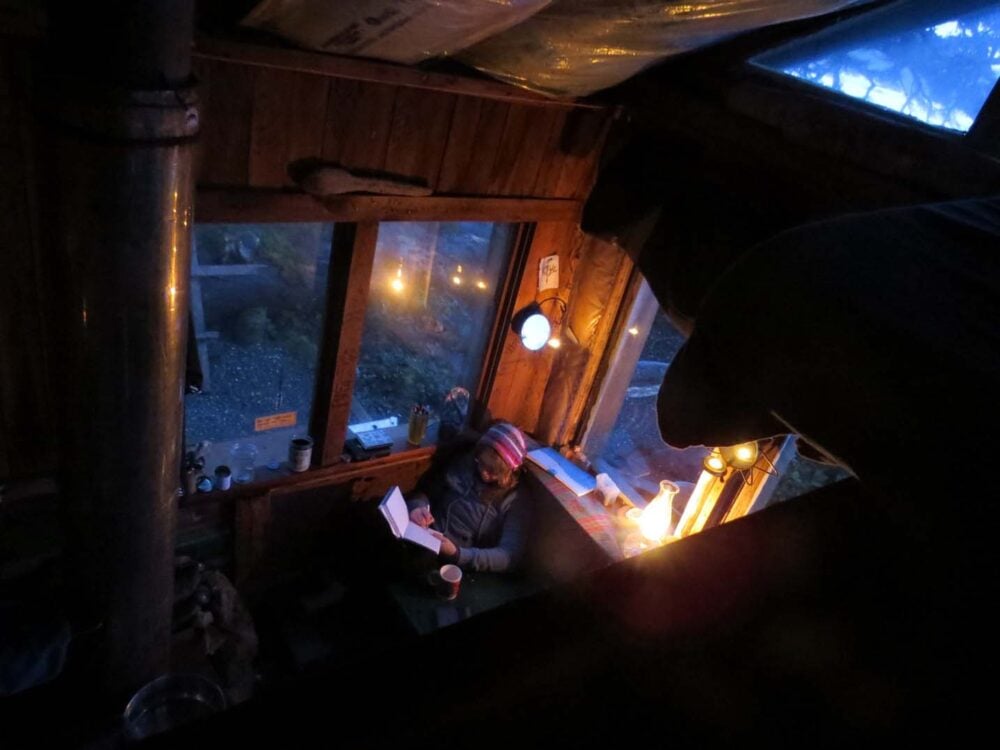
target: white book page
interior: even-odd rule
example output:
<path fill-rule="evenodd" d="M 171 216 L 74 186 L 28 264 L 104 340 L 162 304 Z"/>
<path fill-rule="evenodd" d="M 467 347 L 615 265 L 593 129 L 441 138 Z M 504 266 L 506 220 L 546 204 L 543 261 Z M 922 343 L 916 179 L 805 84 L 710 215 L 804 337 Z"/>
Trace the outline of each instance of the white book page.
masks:
<path fill-rule="evenodd" d="M 439 539 L 426 529 L 417 524 L 410 522 L 406 529 L 402 537 L 407 540 L 420 545 L 430 550 L 436 554 L 439 552 L 441 543 Z"/>
<path fill-rule="evenodd" d="M 380 508 L 386 516 L 390 526 L 396 536 L 405 536 L 405 531 L 409 523 L 410 523 L 408 509 L 398 486 L 394 486 L 380 504 Z"/>

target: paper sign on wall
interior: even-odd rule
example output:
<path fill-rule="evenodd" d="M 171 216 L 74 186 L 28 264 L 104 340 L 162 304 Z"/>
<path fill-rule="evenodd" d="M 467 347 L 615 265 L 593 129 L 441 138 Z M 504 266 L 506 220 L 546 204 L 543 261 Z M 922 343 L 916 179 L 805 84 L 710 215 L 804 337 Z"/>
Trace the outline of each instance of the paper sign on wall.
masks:
<path fill-rule="evenodd" d="M 539 264 L 538 291 L 550 289 L 558 288 L 559 284 L 559 256 L 556 254 L 542 258 Z"/>
<path fill-rule="evenodd" d="M 297 412 L 293 411 L 256 418 L 254 423 L 256 432 L 264 431 L 278 428 L 295 426 L 297 421 Z"/>

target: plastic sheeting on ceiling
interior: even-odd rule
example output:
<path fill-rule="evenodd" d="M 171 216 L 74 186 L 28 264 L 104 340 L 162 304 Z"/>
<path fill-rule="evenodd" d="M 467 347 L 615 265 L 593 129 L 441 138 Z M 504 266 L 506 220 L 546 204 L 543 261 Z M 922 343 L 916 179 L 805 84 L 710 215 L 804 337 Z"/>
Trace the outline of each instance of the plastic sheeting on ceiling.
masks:
<path fill-rule="evenodd" d="M 504 82 L 559 97 L 585 96 L 621 82 L 658 61 L 760 27 L 819 15 L 866 3 L 872 0 L 703 0 L 699 2 L 652 0 L 359 0 L 344 3 L 327 0 L 261 0 L 243 20 L 241 24 L 273 33 L 302 47 L 325 52 L 412 64 L 436 57 L 452 56 Z"/>

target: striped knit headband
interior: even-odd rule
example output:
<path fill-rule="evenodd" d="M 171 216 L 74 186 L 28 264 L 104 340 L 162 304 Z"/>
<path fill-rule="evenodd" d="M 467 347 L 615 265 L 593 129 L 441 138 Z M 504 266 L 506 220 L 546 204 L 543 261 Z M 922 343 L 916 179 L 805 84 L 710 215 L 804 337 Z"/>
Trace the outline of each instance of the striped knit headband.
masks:
<path fill-rule="evenodd" d="M 514 425 L 504 422 L 500 422 L 490 427 L 480 440 L 480 445 L 485 445 L 494 449 L 507 465 L 514 471 L 521 467 L 526 451 L 526 443 L 522 432 Z"/>

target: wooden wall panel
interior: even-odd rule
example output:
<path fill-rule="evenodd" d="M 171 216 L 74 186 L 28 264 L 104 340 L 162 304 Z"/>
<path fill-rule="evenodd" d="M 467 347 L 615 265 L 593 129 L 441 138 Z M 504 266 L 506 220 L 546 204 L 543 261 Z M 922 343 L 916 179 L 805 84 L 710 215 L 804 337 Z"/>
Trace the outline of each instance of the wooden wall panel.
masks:
<path fill-rule="evenodd" d="M 569 113 L 560 143 L 559 155 L 563 165 L 555 190 L 556 195 L 584 199 L 589 193 L 595 179 L 598 155 L 607 133 L 610 122 L 608 113 L 578 110 Z"/>
<path fill-rule="evenodd" d="M 558 111 L 544 139 L 545 143 L 532 193 L 537 196 L 551 197 L 558 195 L 559 180 L 562 172 L 563 160 L 561 149 L 561 143 L 567 120 L 570 113 L 566 111 Z"/>
<path fill-rule="evenodd" d="M 288 173 L 288 164 L 299 159 L 320 157 L 323 144 L 323 124 L 326 116 L 328 80 L 320 76 L 307 75 L 286 71 L 263 69 L 258 72 L 255 80 L 250 139 L 249 182 L 254 187 L 277 187 L 294 184 Z"/>
<path fill-rule="evenodd" d="M 488 194 L 490 182 L 494 174 L 493 167 L 496 160 L 507 119 L 512 107 L 506 103 L 491 101 L 481 101 L 468 150 L 446 151 L 442 174 L 455 174 L 454 183 L 447 188 L 439 187 L 439 190 L 464 194 Z M 460 136 L 463 129 L 468 127 L 468 123 L 464 123 L 458 129 Z M 453 133 L 457 130 L 453 127 Z"/>
<path fill-rule="evenodd" d="M 499 194 L 513 196 L 533 196 L 535 188 L 543 164 L 553 156 L 549 151 L 552 145 L 551 133 L 556 125 L 564 120 L 565 112 L 553 109 L 542 111 L 528 111 L 526 127 L 520 140 L 515 147 L 514 157 L 507 168 L 500 185 Z"/>
<path fill-rule="evenodd" d="M 443 193 L 461 193 L 466 180 L 466 173 L 469 165 L 481 150 L 478 134 L 479 120 L 486 101 L 470 97 L 459 97 L 454 110 L 451 127 L 443 156 L 436 189 Z"/>
<path fill-rule="evenodd" d="M 365 83 L 349 80 L 335 80 L 330 87 L 326 111 L 325 131 L 322 146 L 323 158 L 349 169 L 383 170 L 391 128 L 394 103 L 398 88 L 393 86 Z"/>
<path fill-rule="evenodd" d="M 557 352 L 548 347 L 534 353 L 524 348 L 516 334 L 508 330 L 504 340 L 503 347 L 488 403 L 491 417 L 512 421 L 531 434 L 536 431 L 545 390 Z M 575 259 L 579 257 L 583 236 L 574 222 L 538 222 L 513 309 L 517 311 L 537 298 L 537 271 L 540 258 L 556 253 L 560 258 L 560 287 L 571 286 Z M 562 314 L 559 306 L 553 302 L 546 302 L 543 308 L 551 320 Z"/>
<path fill-rule="evenodd" d="M 436 188 L 457 99 L 454 95 L 408 88 L 398 90 L 395 100 L 392 123 L 386 158 L 385 169 L 393 174 L 414 178 L 418 181 L 431 187 Z"/>
<path fill-rule="evenodd" d="M 200 132 L 196 154 L 196 170 L 198 185 L 213 185 L 244 186 L 249 185 L 249 158 L 255 79 L 258 72 L 254 68 L 209 61 L 198 60 L 194 70 L 199 79 L 200 115 Z"/>
<path fill-rule="evenodd" d="M 609 116 L 605 110 L 567 108 L 430 90 L 420 87 L 328 76 L 313 72 L 199 58 L 197 62 L 203 97 L 199 185 L 266 188 L 289 187 L 288 164 L 295 159 L 320 158 L 351 170 L 385 172 L 415 179 L 444 195 L 581 198 L 588 193 Z"/>

